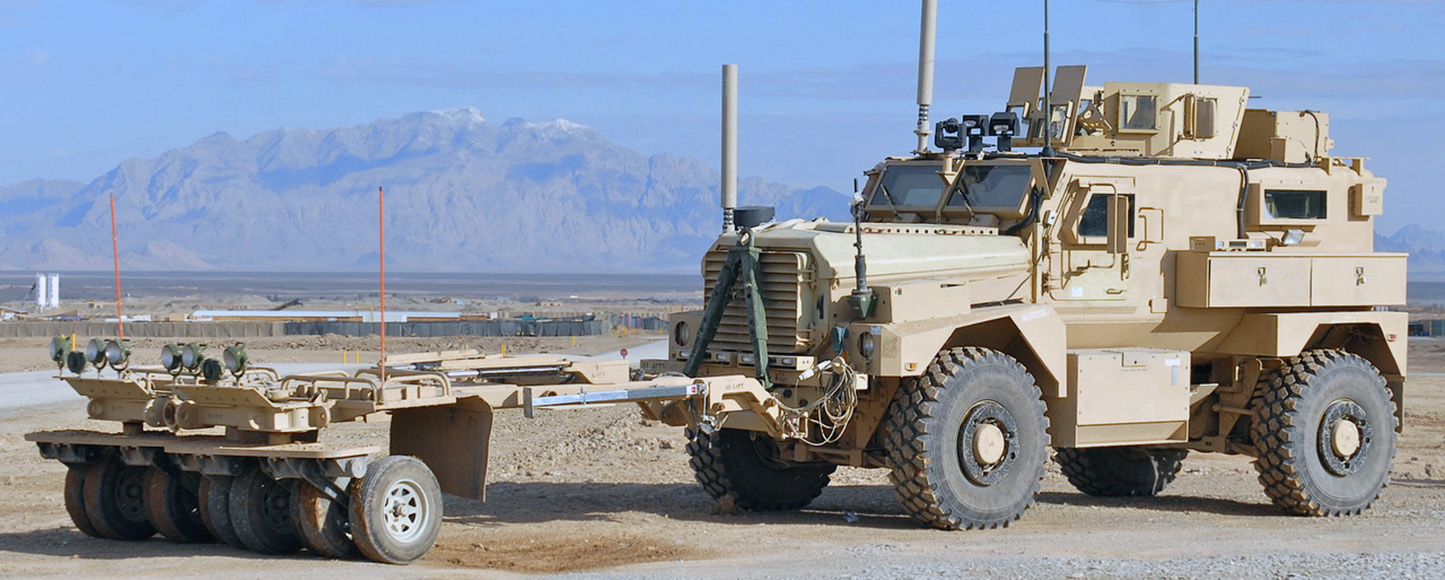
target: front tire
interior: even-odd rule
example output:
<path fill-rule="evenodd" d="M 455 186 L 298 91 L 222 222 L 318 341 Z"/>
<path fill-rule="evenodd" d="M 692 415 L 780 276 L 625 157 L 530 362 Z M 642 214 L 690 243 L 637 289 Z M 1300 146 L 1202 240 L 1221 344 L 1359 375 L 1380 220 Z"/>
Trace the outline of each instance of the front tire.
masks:
<path fill-rule="evenodd" d="M 1396 427 L 1395 407 L 1382 376 L 1372 364 L 1356 355 L 1336 350 L 1313 350 L 1286 361 L 1286 365 L 1272 376 L 1254 421 L 1253 434 L 1257 455 L 1255 465 L 1266 492 L 1274 504 L 1290 514 L 1309 516 L 1357 515 L 1369 507 L 1387 483 L 1395 455 Z"/>
<path fill-rule="evenodd" d="M 1078 490 L 1087 494 L 1100 497 L 1155 496 L 1163 491 L 1176 477 L 1189 451 L 1178 449 L 1153 449 L 1134 447 L 1111 447 L 1107 448 L 1058 448 L 1055 457 L 1068 481 Z"/>
<path fill-rule="evenodd" d="M 1014 358 L 995 350 L 971 347 L 950 349 L 939 353 L 921 378 L 902 385 L 889 410 L 885 443 L 895 492 L 907 513 L 922 523 L 940 529 L 1001 528 L 1018 519 L 1034 502 L 1044 476 L 1049 442 L 1047 419 L 1041 393 L 1030 374 Z"/>
<path fill-rule="evenodd" d="M 776 442 L 765 435 L 736 429 L 721 429 L 709 434 L 690 429 L 687 449 L 697 482 L 716 500 L 731 495 L 737 508 L 755 511 L 776 511 L 797 509 L 807 505 L 827 486 L 836 467 L 831 464 L 791 464 L 779 459 Z"/>
<path fill-rule="evenodd" d="M 443 501 L 439 485 L 434 475 L 421 460 L 409 456 L 389 456 L 370 465 L 364 478 L 352 482 L 350 502 L 351 535 L 361 553 L 375 561 L 393 564 L 408 564 L 422 557 L 433 547 L 440 532 L 443 514 Z"/>

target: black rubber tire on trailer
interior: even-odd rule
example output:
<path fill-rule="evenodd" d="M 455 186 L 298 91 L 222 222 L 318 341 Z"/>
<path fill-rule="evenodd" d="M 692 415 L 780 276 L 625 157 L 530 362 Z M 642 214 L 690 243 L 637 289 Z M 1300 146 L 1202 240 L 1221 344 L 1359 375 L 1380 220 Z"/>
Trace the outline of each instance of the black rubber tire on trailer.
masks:
<path fill-rule="evenodd" d="M 1339 350 L 1312 350 L 1285 361 L 1285 366 L 1274 374 L 1254 421 L 1253 434 L 1257 455 L 1255 463 L 1261 484 L 1274 504 L 1290 514 L 1309 516 L 1333 516 L 1358 514 L 1368 508 L 1387 484 L 1396 450 L 1396 408 L 1381 374 L 1368 360 Z"/>
<path fill-rule="evenodd" d="M 953 348 L 939 353 L 921 378 L 902 384 L 888 412 L 885 446 L 891 468 L 890 479 L 906 512 L 917 521 L 939 529 L 971 529 L 1004 527 L 1019 518 L 1035 501 L 1048 459 L 1049 423 L 1039 387 L 1020 362 L 1003 353 L 983 347 Z"/>
<path fill-rule="evenodd" d="M 236 532 L 230 516 L 230 493 L 234 479 L 229 476 L 217 476 L 205 475 L 202 479 L 199 489 L 198 498 L 203 521 L 207 529 L 214 537 L 231 546 L 240 549 L 247 549 Z"/>
<path fill-rule="evenodd" d="M 127 465 L 114 455 L 109 456 L 91 465 L 84 478 L 83 504 L 89 520 L 99 535 L 106 538 L 122 540 L 142 540 L 150 537 L 157 532 L 148 519 L 145 501 L 145 475 L 147 468 Z"/>
<path fill-rule="evenodd" d="M 64 495 L 65 508 L 75 526 L 84 534 L 93 537 L 104 538 L 91 522 L 85 509 L 84 496 L 84 487 L 85 475 L 90 466 L 87 465 L 77 465 L 68 467 L 65 480 Z"/>
<path fill-rule="evenodd" d="M 359 550 L 369 559 L 390 564 L 408 564 L 422 557 L 433 547 L 440 532 L 443 514 L 443 500 L 438 482 L 433 474 L 422 461 L 410 456 L 389 456 L 369 465 L 365 477 L 353 481 L 350 492 L 350 509 L 351 535 Z"/>
<path fill-rule="evenodd" d="M 292 518 L 294 495 L 288 482 L 274 480 L 261 469 L 253 468 L 236 477 L 232 482 L 228 507 L 230 519 L 241 542 L 247 549 L 264 554 L 287 554 L 299 551 L 303 546 L 296 533 Z"/>
<path fill-rule="evenodd" d="M 215 538 L 208 530 L 203 520 L 198 496 L 178 479 L 160 468 L 152 466 L 147 470 L 145 482 L 146 492 L 145 500 L 150 523 L 167 539 L 180 543 L 201 543 L 212 542 Z"/>
<path fill-rule="evenodd" d="M 1189 450 L 1180 449 L 1156 449 L 1136 447 L 1111 447 L 1107 448 L 1056 448 L 1055 458 L 1067 480 L 1078 490 L 1089 495 L 1102 497 L 1155 496 L 1163 491 L 1176 477 Z"/>
<path fill-rule="evenodd" d="M 322 556 L 335 559 L 357 559 L 362 555 L 350 535 L 349 510 L 345 502 L 334 501 L 308 482 L 298 482 L 295 487 L 295 496 L 293 519 L 297 527 L 297 533 L 307 549 Z"/>
<path fill-rule="evenodd" d="M 721 429 L 709 434 L 696 430 L 688 430 L 689 441 L 687 448 L 696 479 L 715 500 L 731 495 L 737 508 L 758 511 L 797 510 L 814 500 L 828 484 L 836 466 L 831 464 L 795 464 L 779 460 L 777 446 L 773 439 L 764 434 L 732 429 Z"/>

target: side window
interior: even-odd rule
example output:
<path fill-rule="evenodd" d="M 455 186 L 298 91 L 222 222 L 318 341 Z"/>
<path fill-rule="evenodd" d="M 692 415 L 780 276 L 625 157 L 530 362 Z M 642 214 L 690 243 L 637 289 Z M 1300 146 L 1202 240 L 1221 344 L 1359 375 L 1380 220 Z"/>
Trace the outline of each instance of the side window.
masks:
<path fill-rule="evenodd" d="M 1270 218 L 1301 219 L 1323 219 L 1327 218 L 1326 207 L 1326 191 L 1280 190 L 1266 190 L 1264 195 L 1265 203 L 1266 217 Z"/>
<path fill-rule="evenodd" d="M 1078 233 L 1080 237 L 1108 237 L 1108 205 L 1115 195 L 1111 194 L 1095 194 L 1090 199 L 1083 212 L 1078 224 Z M 1132 238 L 1135 234 L 1134 216 L 1135 210 L 1135 200 L 1132 194 L 1124 195 L 1128 200 L 1130 218 L 1128 222 L 1128 236 Z"/>
<path fill-rule="evenodd" d="M 1147 131 L 1156 130 L 1156 101 L 1154 96 L 1144 95 L 1120 95 L 1119 122 L 1118 127 L 1124 130 Z"/>

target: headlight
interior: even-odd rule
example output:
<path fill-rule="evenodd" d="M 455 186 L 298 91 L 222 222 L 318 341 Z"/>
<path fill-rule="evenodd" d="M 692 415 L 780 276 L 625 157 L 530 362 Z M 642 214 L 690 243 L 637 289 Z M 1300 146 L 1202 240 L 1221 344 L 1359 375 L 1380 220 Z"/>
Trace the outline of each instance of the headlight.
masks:
<path fill-rule="evenodd" d="M 691 330 L 686 321 L 680 321 L 674 326 L 673 333 L 673 339 L 678 346 L 687 347 L 691 340 Z"/>
<path fill-rule="evenodd" d="M 246 369 L 249 361 L 248 356 L 243 345 L 238 343 L 230 347 L 226 348 L 223 354 L 223 361 L 226 369 L 234 375 L 239 377 Z"/>
<path fill-rule="evenodd" d="M 104 367 L 106 362 L 106 342 L 98 338 L 93 338 L 87 345 L 85 353 L 86 360 L 97 367 Z"/>
<path fill-rule="evenodd" d="M 204 354 L 205 346 L 197 344 L 187 344 L 182 347 L 181 356 L 181 365 L 185 368 L 192 371 L 198 370 L 204 359 Z"/>
<path fill-rule="evenodd" d="M 67 356 L 71 351 L 71 341 L 66 337 L 56 337 L 52 339 L 49 350 L 51 359 L 58 365 L 65 365 Z"/>
<path fill-rule="evenodd" d="M 79 375 L 83 373 L 87 366 L 88 362 L 85 353 L 78 351 L 73 351 L 67 354 L 66 363 L 66 368 L 73 373 Z"/>
<path fill-rule="evenodd" d="M 202 377 L 207 381 L 211 382 L 215 382 L 221 379 L 223 375 L 224 369 L 221 362 L 211 358 L 205 358 L 199 366 Z"/>
<path fill-rule="evenodd" d="M 112 340 L 107 342 L 104 351 L 105 359 L 111 366 L 117 370 L 125 369 L 128 364 L 128 359 L 130 355 L 130 351 L 127 344 L 122 341 Z"/>
<path fill-rule="evenodd" d="M 864 358 L 871 359 L 876 351 L 876 337 L 870 332 L 862 332 L 859 337 L 859 351 Z"/>
<path fill-rule="evenodd" d="M 162 365 L 166 370 L 174 373 L 179 372 L 182 366 L 182 346 L 175 344 L 168 344 L 163 347 L 161 351 L 161 359 Z"/>

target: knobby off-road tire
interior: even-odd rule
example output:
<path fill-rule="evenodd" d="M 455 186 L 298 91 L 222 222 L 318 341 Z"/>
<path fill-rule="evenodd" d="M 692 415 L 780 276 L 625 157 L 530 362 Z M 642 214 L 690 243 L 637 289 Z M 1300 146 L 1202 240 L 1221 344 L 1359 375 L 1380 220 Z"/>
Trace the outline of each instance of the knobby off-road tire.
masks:
<path fill-rule="evenodd" d="M 275 480 L 258 468 L 253 468 L 232 480 L 228 507 L 230 520 L 239 539 L 247 549 L 264 554 L 287 554 L 299 551 L 303 547 L 297 535 L 292 519 L 294 497 L 289 483 Z"/>
<path fill-rule="evenodd" d="M 779 459 L 776 443 L 764 434 L 732 429 L 721 429 L 709 434 L 696 430 L 688 430 L 689 443 L 687 449 L 696 479 L 714 500 L 731 495 L 735 506 L 742 509 L 757 511 L 791 510 L 803 507 L 815 499 L 828 484 L 836 466 L 829 464 L 790 464 Z"/>
<path fill-rule="evenodd" d="M 148 519 L 145 501 L 145 481 L 146 467 L 128 466 L 113 454 L 91 465 L 84 477 L 83 504 L 90 523 L 101 537 L 123 540 L 142 540 L 150 537 L 157 532 Z"/>
<path fill-rule="evenodd" d="M 89 467 L 87 464 L 79 466 L 70 466 L 67 470 L 64 487 L 64 501 L 66 510 L 72 521 L 80 531 L 86 535 L 99 538 L 104 538 L 91 522 L 85 508 L 84 499 L 84 487 L 85 475 Z"/>
<path fill-rule="evenodd" d="M 349 511 L 345 502 L 334 501 L 311 484 L 304 482 L 297 482 L 295 489 L 294 511 L 292 517 L 297 527 L 297 532 L 306 548 L 322 556 L 335 559 L 356 559 L 362 556 L 350 534 Z"/>
<path fill-rule="evenodd" d="M 1290 514 L 1309 516 L 1334 516 L 1358 514 L 1369 507 L 1387 483 L 1395 455 L 1396 427 L 1395 407 L 1382 376 L 1372 364 L 1359 356 L 1336 350 L 1312 350 L 1290 359 L 1272 377 L 1254 421 L 1252 433 L 1257 453 L 1255 464 L 1263 488 L 1274 504 Z"/>
<path fill-rule="evenodd" d="M 1056 448 L 1055 458 L 1067 480 L 1078 490 L 1093 496 L 1112 497 L 1135 496 L 1154 496 L 1162 492 L 1177 476 L 1189 451 L 1178 449 L 1152 449 L 1136 447 L 1113 447 L 1109 448 Z"/>
<path fill-rule="evenodd" d="M 1018 519 L 1033 503 L 1045 473 L 1049 442 L 1048 423 L 1040 390 L 1031 376 L 1013 357 L 990 349 L 971 347 L 950 349 L 938 354 L 923 377 L 902 385 L 889 410 L 885 443 L 895 492 L 907 513 L 922 523 L 940 529 L 1001 528 Z"/>
<path fill-rule="evenodd" d="M 238 549 L 247 549 L 237 534 L 230 513 L 230 494 L 233 478 L 228 476 L 207 476 L 202 477 L 198 497 L 203 521 L 208 531 L 223 542 Z"/>
<path fill-rule="evenodd" d="M 183 543 L 201 543 L 214 541 L 214 537 L 208 530 L 203 520 L 198 496 L 181 481 L 159 468 L 153 466 L 148 469 L 145 478 L 146 495 L 145 500 L 149 521 L 161 534 L 171 541 Z"/>
<path fill-rule="evenodd" d="M 389 456 L 369 465 L 365 478 L 353 480 L 350 493 L 350 530 L 357 547 L 370 560 L 392 564 L 408 564 L 422 557 L 433 547 L 439 534 L 443 516 L 443 500 L 439 485 L 434 475 L 421 460 L 409 456 Z"/>

